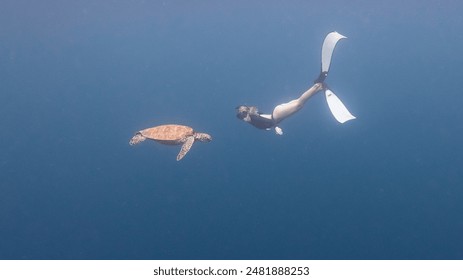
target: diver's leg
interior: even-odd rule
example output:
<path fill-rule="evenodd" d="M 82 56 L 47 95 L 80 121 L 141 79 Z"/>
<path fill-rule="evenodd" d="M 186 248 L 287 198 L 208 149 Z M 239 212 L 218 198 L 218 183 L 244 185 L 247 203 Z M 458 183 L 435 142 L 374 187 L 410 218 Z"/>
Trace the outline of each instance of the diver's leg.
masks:
<path fill-rule="evenodd" d="M 275 107 L 273 111 L 272 116 L 275 122 L 278 123 L 300 110 L 308 99 L 324 87 L 322 83 L 315 83 L 312 87 L 302 94 L 299 98 L 286 103 L 281 104 Z"/>

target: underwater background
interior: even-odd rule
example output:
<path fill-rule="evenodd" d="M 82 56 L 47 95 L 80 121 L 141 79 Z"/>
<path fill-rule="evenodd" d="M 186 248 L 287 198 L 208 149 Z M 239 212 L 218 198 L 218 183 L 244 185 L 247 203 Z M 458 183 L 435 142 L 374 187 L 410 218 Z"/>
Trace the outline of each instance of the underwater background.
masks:
<path fill-rule="evenodd" d="M 463 1 L 292 1 L 51 1 L 2 0 L 0 4 L 0 259 L 463 259 L 463 111 Z M 263 112 L 270 112 L 274 106 L 297 97 L 312 85 L 320 70 L 321 45 L 326 34 L 334 30 L 348 37 L 336 46 L 327 83 L 357 119 L 340 125 L 332 116 L 322 94 L 314 95 L 302 110 L 280 124 L 285 135 L 257 129 L 235 118 L 235 107 L 242 104 L 258 106 Z M 196 143 L 181 162 L 175 160 L 180 146 L 167 146 L 148 141 L 132 147 L 127 143 L 137 130 L 166 123 L 184 124 L 212 135 L 212 143 Z"/>

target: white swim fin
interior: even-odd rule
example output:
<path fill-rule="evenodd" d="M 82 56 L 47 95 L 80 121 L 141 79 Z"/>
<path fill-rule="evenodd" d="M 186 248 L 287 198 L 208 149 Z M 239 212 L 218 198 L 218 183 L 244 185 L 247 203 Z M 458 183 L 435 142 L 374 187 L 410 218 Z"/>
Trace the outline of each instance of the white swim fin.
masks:
<path fill-rule="evenodd" d="M 322 48 L 322 69 L 321 71 L 326 73 L 329 71 L 332 55 L 335 47 L 339 40 L 346 38 L 348 38 L 342 35 L 337 32 L 330 32 L 325 38 Z"/>
<path fill-rule="evenodd" d="M 330 109 L 331 112 L 335 118 L 338 122 L 343 123 L 350 120 L 355 119 L 356 117 L 352 115 L 341 101 L 331 90 L 327 89 L 325 91 L 326 100 Z"/>

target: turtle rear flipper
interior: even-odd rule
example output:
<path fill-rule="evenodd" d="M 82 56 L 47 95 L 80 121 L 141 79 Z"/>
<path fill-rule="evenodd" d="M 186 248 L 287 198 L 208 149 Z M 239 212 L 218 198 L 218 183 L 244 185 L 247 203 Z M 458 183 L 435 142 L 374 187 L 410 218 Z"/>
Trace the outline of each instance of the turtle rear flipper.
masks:
<path fill-rule="evenodd" d="M 188 137 L 187 137 L 183 145 L 182 146 L 180 151 L 178 155 L 177 156 L 177 161 L 180 161 L 188 152 L 192 146 L 195 140 L 194 136 L 190 136 Z"/>

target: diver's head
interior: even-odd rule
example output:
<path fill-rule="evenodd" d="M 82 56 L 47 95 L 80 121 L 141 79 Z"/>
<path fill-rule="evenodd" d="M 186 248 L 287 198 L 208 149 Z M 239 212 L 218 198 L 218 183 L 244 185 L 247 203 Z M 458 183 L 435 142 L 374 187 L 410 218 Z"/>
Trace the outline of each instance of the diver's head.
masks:
<path fill-rule="evenodd" d="M 247 120 L 245 119 L 249 118 L 249 114 L 250 108 L 247 106 L 242 105 L 235 108 L 237 111 L 237 115 L 236 113 L 237 118 L 241 119 L 242 120 Z"/>

